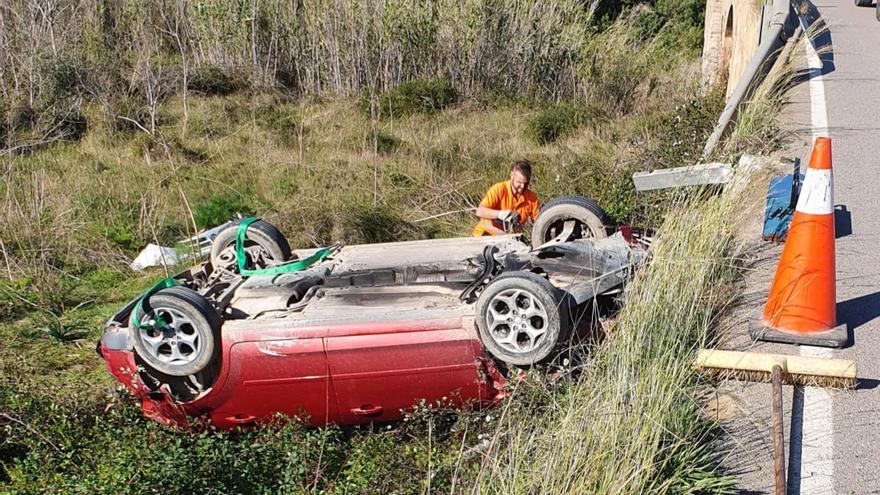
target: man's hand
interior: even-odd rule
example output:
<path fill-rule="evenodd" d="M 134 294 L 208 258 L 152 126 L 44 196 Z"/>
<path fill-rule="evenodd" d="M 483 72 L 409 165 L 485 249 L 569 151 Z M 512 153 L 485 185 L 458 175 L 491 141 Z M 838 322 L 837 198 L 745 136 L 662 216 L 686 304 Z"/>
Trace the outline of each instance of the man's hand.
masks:
<path fill-rule="evenodd" d="M 498 219 L 502 221 L 505 231 L 509 232 L 513 231 L 519 226 L 520 222 L 519 214 L 515 211 L 509 210 L 500 210 L 498 214 Z"/>
<path fill-rule="evenodd" d="M 511 224 L 515 225 L 519 223 L 519 215 L 516 211 L 508 210 L 499 210 L 498 215 L 498 219 L 502 221 L 503 223 L 507 224 Z"/>

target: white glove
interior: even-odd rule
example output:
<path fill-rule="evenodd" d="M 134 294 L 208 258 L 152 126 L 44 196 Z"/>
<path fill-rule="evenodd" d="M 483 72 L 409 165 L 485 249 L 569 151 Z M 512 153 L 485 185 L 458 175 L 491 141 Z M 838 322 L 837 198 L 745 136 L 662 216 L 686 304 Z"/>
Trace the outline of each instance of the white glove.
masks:
<path fill-rule="evenodd" d="M 504 223 L 509 224 L 515 225 L 519 223 L 519 215 L 516 211 L 508 210 L 499 210 L 497 218 Z"/>

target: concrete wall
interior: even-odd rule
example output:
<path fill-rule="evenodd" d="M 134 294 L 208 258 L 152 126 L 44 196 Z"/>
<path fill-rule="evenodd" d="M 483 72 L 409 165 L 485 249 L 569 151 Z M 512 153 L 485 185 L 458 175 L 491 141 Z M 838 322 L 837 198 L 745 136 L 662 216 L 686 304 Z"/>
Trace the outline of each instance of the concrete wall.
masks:
<path fill-rule="evenodd" d="M 726 96 L 730 96 L 755 51 L 759 45 L 762 19 L 762 2 L 758 0 L 707 0 L 704 33 L 704 45 L 702 59 L 702 78 L 705 86 L 712 86 L 723 81 L 726 85 Z"/>

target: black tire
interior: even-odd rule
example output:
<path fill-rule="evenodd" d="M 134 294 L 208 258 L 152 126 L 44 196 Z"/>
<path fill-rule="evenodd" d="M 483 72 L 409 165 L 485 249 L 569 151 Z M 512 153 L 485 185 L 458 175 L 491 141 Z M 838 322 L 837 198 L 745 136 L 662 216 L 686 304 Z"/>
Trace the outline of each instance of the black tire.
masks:
<path fill-rule="evenodd" d="M 249 225 L 245 237 L 245 250 L 251 250 L 256 247 L 261 248 L 261 253 L 256 260 L 252 259 L 247 260 L 246 266 L 251 269 L 260 269 L 272 265 L 283 263 L 291 258 L 291 249 L 287 240 L 281 232 L 273 225 L 258 219 Z M 212 266 L 216 267 L 221 266 L 237 273 L 238 269 L 235 246 L 239 221 L 219 233 L 213 241 L 210 255 Z"/>
<path fill-rule="evenodd" d="M 866 7 L 870 6 L 873 2 L 872 0 L 854 0 L 855 5 L 859 7 Z"/>
<path fill-rule="evenodd" d="M 575 238 L 593 238 L 600 239 L 609 236 L 606 225 L 610 222 L 605 212 L 596 202 L 589 198 L 578 196 L 561 196 L 551 200 L 542 206 L 541 211 L 533 226 L 531 236 L 533 247 L 537 247 L 552 239 L 561 232 L 564 222 L 571 220 L 576 220 Z"/>
<path fill-rule="evenodd" d="M 543 362 L 552 358 L 560 343 L 567 339 L 570 329 L 567 299 L 562 291 L 558 290 L 546 279 L 532 272 L 508 272 L 500 275 L 489 283 L 476 302 L 476 319 L 481 341 L 488 352 L 497 359 L 518 366 L 525 366 Z M 527 330 L 540 330 L 540 335 L 530 335 Z M 533 310 L 534 316 L 523 315 L 529 309 Z M 497 319 L 499 314 L 507 317 L 506 321 Z M 511 308 L 508 301 L 513 301 L 517 308 Z M 542 320 L 540 326 L 536 320 Z"/>
<path fill-rule="evenodd" d="M 137 314 L 132 313 L 129 326 L 133 346 L 139 357 L 151 367 L 162 373 L 173 376 L 186 376 L 198 373 L 218 359 L 220 352 L 219 340 L 222 321 L 215 308 L 199 293 L 184 287 L 172 287 L 159 291 L 145 299 Z M 149 325 L 143 326 L 143 323 L 155 320 L 156 313 L 162 316 L 163 321 L 169 324 L 164 331 Z M 135 320 L 142 322 L 142 328 L 138 329 L 135 325 Z M 173 348 L 177 347 L 178 357 L 174 357 Z"/>

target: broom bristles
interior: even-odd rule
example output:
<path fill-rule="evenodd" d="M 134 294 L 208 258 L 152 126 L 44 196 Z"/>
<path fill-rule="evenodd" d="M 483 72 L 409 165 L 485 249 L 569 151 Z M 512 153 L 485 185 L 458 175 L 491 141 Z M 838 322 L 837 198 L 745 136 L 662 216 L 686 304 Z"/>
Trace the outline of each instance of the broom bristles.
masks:
<path fill-rule="evenodd" d="M 852 360 L 752 353 L 734 351 L 708 350 L 703 349 L 699 351 L 695 366 L 703 372 L 717 378 L 770 383 L 773 366 L 781 365 L 783 382 L 790 385 L 815 386 L 827 388 L 855 388 L 857 366 Z"/>

